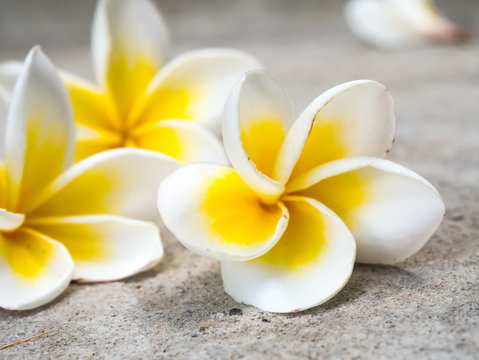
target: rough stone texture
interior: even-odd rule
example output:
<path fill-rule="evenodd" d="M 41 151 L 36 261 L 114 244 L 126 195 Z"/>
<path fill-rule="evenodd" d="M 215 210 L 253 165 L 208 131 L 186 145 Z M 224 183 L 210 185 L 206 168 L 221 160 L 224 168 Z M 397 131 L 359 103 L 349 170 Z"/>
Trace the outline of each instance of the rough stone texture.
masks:
<path fill-rule="evenodd" d="M 390 157 L 422 174 L 438 188 L 447 204 L 448 212 L 441 228 L 418 254 L 396 266 L 356 266 L 351 280 L 341 293 L 323 306 L 295 315 L 270 314 L 235 302 L 223 291 L 218 263 L 189 253 L 165 231 L 166 257 L 154 270 L 121 282 L 92 285 L 74 284 L 52 304 L 33 311 L 21 312 L 0 311 L 0 346 L 53 329 L 58 332 L 0 351 L 1 359 L 78 358 L 234 359 L 290 358 L 301 359 L 330 358 L 372 359 L 381 358 L 410 359 L 479 359 L 479 110 L 479 44 L 477 39 L 462 47 L 429 47 L 398 52 L 381 52 L 364 47 L 348 33 L 341 16 L 341 2 L 312 0 L 294 1 L 168 1 L 160 4 L 171 29 L 174 53 L 207 46 L 232 46 L 252 52 L 290 88 L 299 111 L 314 97 L 331 86 L 356 78 L 372 78 L 387 84 L 396 100 L 398 117 L 397 140 Z M 24 57 L 31 44 L 40 43 L 58 66 L 91 77 L 88 43 L 94 1 L 54 0 L 7 1 L 0 0 L 0 60 Z M 442 2 L 451 15 L 479 34 L 479 4 L 473 0 L 449 1 Z"/>

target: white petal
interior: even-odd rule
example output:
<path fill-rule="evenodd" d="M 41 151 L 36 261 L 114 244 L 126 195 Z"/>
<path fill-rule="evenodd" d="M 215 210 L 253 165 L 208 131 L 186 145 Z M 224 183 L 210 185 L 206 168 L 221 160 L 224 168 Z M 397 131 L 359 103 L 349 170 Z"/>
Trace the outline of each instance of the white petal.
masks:
<path fill-rule="evenodd" d="M 22 62 L 16 61 L 7 61 L 0 64 L 0 158 L 3 158 L 4 154 L 4 145 L 5 131 L 7 107 L 11 99 L 15 84 L 20 74 L 23 64 Z"/>
<path fill-rule="evenodd" d="M 173 119 L 186 119 L 194 121 L 209 128 L 216 133 L 220 133 L 220 120 L 228 94 L 245 71 L 261 67 L 256 59 L 243 52 L 230 49 L 205 49 L 186 53 L 174 59 L 155 76 L 147 90 L 147 96 L 144 101 L 136 106 L 136 112 L 131 116 L 130 121 L 138 123 L 156 122 L 160 120 Z"/>
<path fill-rule="evenodd" d="M 5 138 L 6 119 L 7 115 L 7 104 L 4 104 L 1 100 L 0 103 L 0 160 L 4 158 Z"/>
<path fill-rule="evenodd" d="M 39 217 L 52 216 L 71 216 L 101 214 L 109 214 L 142 219 L 153 219 L 157 213 L 155 196 L 159 183 L 178 166 L 177 162 L 168 156 L 152 151 L 129 148 L 109 150 L 95 155 L 74 165 L 57 179 L 50 187 L 47 196 L 37 206 L 30 215 Z"/>
<path fill-rule="evenodd" d="M 11 231 L 16 229 L 21 226 L 24 221 L 25 217 L 23 214 L 19 214 L 10 212 L 4 209 L 0 208 L 0 231 Z"/>
<path fill-rule="evenodd" d="M 75 158 L 79 160 L 98 152 L 117 147 L 121 142 L 120 134 L 117 134 L 112 145 L 112 129 L 117 129 L 121 126 L 114 105 L 111 100 L 106 94 L 102 93 L 91 83 L 83 79 L 65 71 L 60 71 L 60 75 L 66 86 L 69 93 L 74 116 L 75 123 L 83 128 L 88 127 L 88 131 L 102 133 L 102 137 L 99 142 L 84 141 L 77 129 L 77 142 Z M 4 100 L 9 101 L 12 93 L 14 85 L 22 69 L 23 63 L 10 61 L 0 64 L 0 100 L 4 96 Z M 3 157 L 4 145 L 3 147 L 4 129 L 4 119 L 0 117 L 0 157 Z"/>
<path fill-rule="evenodd" d="M 261 195 L 267 197 L 273 197 L 282 193 L 284 189 L 283 185 L 273 180 L 273 174 L 278 155 L 287 133 L 294 121 L 293 110 L 291 100 L 287 91 L 281 83 L 273 76 L 264 70 L 254 70 L 245 74 L 229 95 L 225 108 L 223 124 L 223 137 L 226 150 L 229 158 L 234 167 L 246 183 Z"/>
<path fill-rule="evenodd" d="M 279 155 L 277 170 L 277 179 L 284 183 L 290 176 L 294 177 L 319 165 L 330 161 L 346 157 L 365 156 L 384 157 L 392 144 L 395 130 L 394 104 L 391 95 L 385 86 L 374 81 L 366 80 L 360 80 L 342 84 L 327 91 L 318 97 L 306 108 L 292 127 L 287 136 Z"/>
<path fill-rule="evenodd" d="M 0 159 L 0 208 L 5 208 L 6 206 L 6 176 L 4 166 L 2 161 Z"/>
<path fill-rule="evenodd" d="M 21 62 L 13 61 L 8 61 L 0 64 L 0 99 L 8 103 L 11 98 L 15 84 L 19 76 L 22 69 L 23 64 Z"/>
<path fill-rule="evenodd" d="M 195 252 L 202 255 L 222 260 L 247 260 L 262 255 L 277 242 L 287 225 L 288 217 L 287 211 L 281 203 L 273 205 L 263 205 L 254 191 L 248 187 L 236 172 L 230 168 L 212 164 L 196 164 L 182 167 L 164 180 L 160 186 L 158 198 L 158 208 L 165 224 L 183 245 Z"/>
<path fill-rule="evenodd" d="M 92 30 L 92 54 L 94 66 L 99 84 L 103 84 L 112 61 L 116 58 L 122 58 L 132 67 L 138 62 L 149 61 L 158 69 L 165 63 L 169 45 L 167 29 L 161 14 L 151 1 L 147 0 L 100 0 L 97 5 Z"/>
<path fill-rule="evenodd" d="M 184 120 L 164 120 L 153 124 L 147 124 L 135 130 L 132 135 L 135 139 L 135 145 L 140 148 L 152 150 L 168 155 L 175 159 L 182 164 L 201 162 L 209 162 L 227 165 L 228 161 L 222 144 L 217 137 L 203 126 Z"/>
<path fill-rule="evenodd" d="M 263 256 L 248 262 L 222 262 L 222 274 L 225 290 L 237 301 L 252 305 L 266 311 L 277 312 L 298 312 L 322 304 L 341 290 L 348 281 L 353 268 L 355 256 L 355 244 L 353 236 L 341 220 L 330 210 L 316 200 L 299 197 L 290 197 L 285 199 L 285 203 L 290 213 L 290 222 L 283 236 L 276 245 Z"/>
<path fill-rule="evenodd" d="M 298 178 L 290 184 L 288 191 L 305 196 L 312 197 L 323 203 L 340 216 L 355 236 L 358 250 L 357 261 L 364 263 L 372 263 L 389 264 L 399 262 L 419 251 L 439 226 L 445 213 L 445 206 L 437 190 L 423 178 L 414 172 L 387 160 L 371 158 L 351 158 L 325 164 Z"/>
<path fill-rule="evenodd" d="M 6 135 L 5 166 L 8 190 L 7 195 L 7 208 L 17 212 L 25 212 L 29 210 L 29 206 L 35 199 L 47 184 L 53 180 L 71 164 L 74 148 L 74 127 L 71 108 L 67 91 L 54 67 L 48 59 L 41 51 L 39 47 L 34 47 L 25 60 L 24 67 L 15 88 L 9 110 L 7 122 Z M 44 170 L 48 165 L 48 171 Z"/>
<path fill-rule="evenodd" d="M 163 249 L 157 227 L 151 223 L 121 217 L 105 215 L 93 215 L 91 216 L 84 216 L 60 218 L 35 218 L 29 221 L 28 226 L 32 227 L 61 243 L 67 248 L 75 263 L 75 271 L 72 279 L 84 281 L 108 281 L 121 279 L 151 268 L 159 262 L 163 255 Z"/>
<path fill-rule="evenodd" d="M 23 228 L 11 234 L 0 234 L 0 307 L 10 310 L 25 310 L 35 308 L 47 303 L 62 293 L 68 285 L 74 270 L 74 264 L 68 252 L 64 246 L 35 231 Z"/>
<path fill-rule="evenodd" d="M 456 26 L 442 16 L 431 0 L 352 0 L 346 5 L 344 14 L 347 22 L 354 34 L 363 41 L 376 47 L 389 49 L 420 44 L 426 41 L 457 42 L 464 40 L 468 35 L 467 31 Z"/>

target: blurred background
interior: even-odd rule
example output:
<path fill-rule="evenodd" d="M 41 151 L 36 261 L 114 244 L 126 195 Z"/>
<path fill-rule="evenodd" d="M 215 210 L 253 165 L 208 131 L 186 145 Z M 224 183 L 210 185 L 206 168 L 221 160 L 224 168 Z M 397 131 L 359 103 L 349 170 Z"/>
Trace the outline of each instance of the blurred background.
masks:
<path fill-rule="evenodd" d="M 420 173 L 439 189 L 449 209 L 443 225 L 421 252 L 397 267 L 357 266 L 347 287 L 332 302 L 300 315 L 284 316 L 260 313 L 255 309 L 234 303 L 223 291 L 217 263 L 194 256 L 172 241 L 167 242 L 167 258 L 159 271 L 128 281 L 97 287 L 70 286 L 65 300 L 43 312 L 22 315 L 0 312 L 0 319 L 7 321 L 13 336 L 32 326 L 40 332 L 46 319 L 56 328 L 54 309 L 61 308 L 62 319 L 69 319 L 72 329 L 63 328 L 65 339 L 57 343 L 52 339 L 51 348 L 68 349 L 75 345 L 80 355 L 86 349 L 113 351 L 117 340 L 129 344 L 131 339 L 152 353 L 180 351 L 181 347 L 194 343 L 200 358 L 214 358 L 215 347 L 234 358 L 257 354 L 308 358 L 312 347 L 333 356 L 375 354 L 372 358 L 431 358 L 477 358 L 479 322 L 478 292 L 479 282 L 479 65 L 479 0 L 437 0 L 438 7 L 457 23 L 469 28 L 474 37 L 460 46 L 431 45 L 394 51 L 382 51 L 365 46 L 351 34 L 343 18 L 343 0 L 157 0 L 170 31 L 173 56 L 187 50 L 208 47 L 232 47 L 251 52 L 290 89 L 298 114 L 315 97 L 329 88 L 346 81 L 364 78 L 380 81 L 390 88 L 396 103 L 397 137 L 390 158 Z M 90 52 L 90 30 L 96 0 L 0 0 L 0 61 L 23 59 L 34 44 L 40 44 L 58 67 L 92 79 Z M 203 319 L 216 321 L 208 336 L 192 337 Z M 222 315 L 237 305 L 245 311 L 245 321 L 240 322 Z M 107 327 L 101 327 L 102 315 L 92 319 L 83 309 L 91 307 L 105 316 Z M 113 293 L 117 299 L 116 308 L 98 303 L 97 296 L 108 302 Z M 93 337 L 92 326 L 104 330 L 103 340 Z M 142 285 L 148 295 L 134 298 L 135 293 Z M 75 301 L 82 315 L 68 308 Z M 145 329 L 157 331 L 145 337 Z M 158 310 L 152 317 L 151 304 Z M 229 345 L 219 345 L 229 337 Z M 123 332 L 126 322 L 130 331 Z"/>
<path fill-rule="evenodd" d="M 259 58 L 267 68 L 276 73 L 287 84 L 301 108 L 320 92 L 341 82 L 359 78 L 373 78 L 393 88 L 409 83 L 425 84 L 442 80 L 458 80 L 466 78 L 479 69 L 476 40 L 464 46 L 451 48 L 440 46 L 392 52 L 377 51 L 365 46 L 354 37 L 347 27 L 342 15 L 342 10 L 345 0 L 240 0 L 156 0 L 164 15 L 172 41 L 172 56 L 189 49 L 215 46 L 235 47 L 251 52 Z M 90 28 L 96 0 L 0 0 L 0 61 L 13 58 L 22 59 L 33 44 L 40 44 L 57 66 L 91 78 L 92 74 L 89 48 L 90 40 Z M 452 20 L 467 27 L 479 36 L 479 2 L 475 0 L 440 0 L 436 3 Z"/>

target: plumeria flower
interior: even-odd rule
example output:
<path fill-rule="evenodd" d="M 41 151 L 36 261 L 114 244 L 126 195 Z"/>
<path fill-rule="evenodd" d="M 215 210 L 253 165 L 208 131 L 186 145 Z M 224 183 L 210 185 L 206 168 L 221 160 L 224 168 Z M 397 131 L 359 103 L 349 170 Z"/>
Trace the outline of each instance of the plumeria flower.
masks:
<path fill-rule="evenodd" d="M 0 307 L 7 309 L 29 309 L 45 304 L 59 295 L 68 285 L 71 280 L 91 281 L 95 282 L 120 279 L 150 268 L 161 259 L 163 252 L 158 230 L 152 223 L 133 219 L 129 217 L 143 217 L 157 206 L 151 198 L 160 181 L 178 165 L 174 159 L 154 151 L 135 149 L 117 149 L 95 155 L 70 167 L 74 152 L 74 125 L 67 91 L 53 66 L 39 48 L 34 48 L 27 57 L 12 95 L 7 121 L 4 161 L 0 162 Z"/>
<path fill-rule="evenodd" d="M 68 88 L 73 105 L 74 119 L 77 125 L 77 144 L 75 158 L 79 160 L 96 153 L 117 147 L 135 147 L 157 151 L 172 156 L 181 163 L 208 161 L 222 163 L 226 161 L 223 148 L 219 140 L 207 128 L 220 132 L 220 118 L 228 93 L 246 70 L 259 67 L 258 62 L 246 53 L 229 49 L 208 49 L 188 52 L 176 58 L 164 66 L 167 59 L 168 38 L 165 25 L 159 12 L 149 0 L 99 0 L 97 7 L 92 32 L 92 58 L 98 86 L 63 72 L 63 78 Z M 0 66 L 0 93 L 7 97 L 16 76 L 21 66 L 17 63 L 8 62 Z"/>
<path fill-rule="evenodd" d="M 463 41 L 469 37 L 469 33 L 464 29 L 454 24 L 443 16 L 439 11 L 432 0 L 350 0 L 345 6 L 345 17 L 350 28 L 360 39 L 367 43 L 380 48 L 394 48 L 430 42 L 455 43 Z"/>
<path fill-rule="evenodd" d="M 296 312 L 321 304 L 333 296 L 348 282 L 354 262 L 390 264 L 402 261 L 419 250 L 441 223 L 445 209 L 437 190 L 420 176 L 398 164 L 382 159 L 392 144 L 395 126 L 393 103 L 390 93 L 383 85 L 373 81 L 354 81 L 332 88 L 315 99 L 295 121 L 289 95 L 280 83 L 269 73 L 259 70 L 247 73 L 231 93 L 226 105 L 223 122 L 223 139 L 232 168 L 214 164 L 191 164 L 175 171 L 162 182 L 159 191 L 159 210 L 166 225 L 186 247 L 199 254 L 220 260 L 225 290 L 236 300 L 271 312 Z"/>

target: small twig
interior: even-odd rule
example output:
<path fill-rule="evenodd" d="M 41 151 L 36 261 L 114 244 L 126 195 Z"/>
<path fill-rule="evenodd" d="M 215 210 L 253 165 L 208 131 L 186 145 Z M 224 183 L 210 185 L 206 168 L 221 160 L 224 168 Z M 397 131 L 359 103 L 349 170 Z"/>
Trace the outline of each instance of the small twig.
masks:
<path fill-rule="evenodd" d="M 45 332 L 31 337 L 29 338 L 20 340 L 7 345 L 2 346 L 1 345 L 0 350 L 3 350 L 12 346 L 25 342 L 27 342 L 34 339 L 51 333 L 57 332 L 60 330 L 52 330 Z"/>

